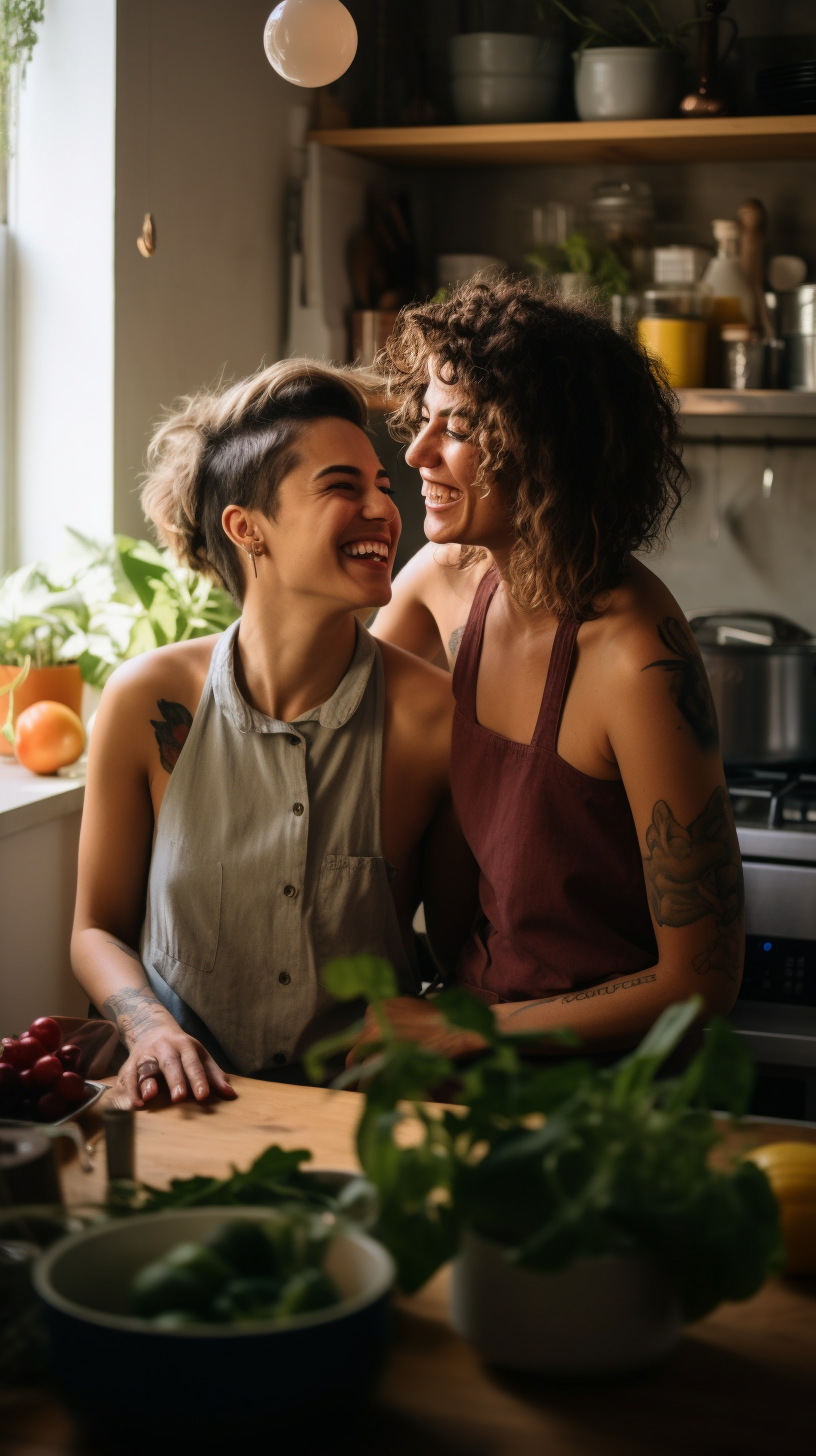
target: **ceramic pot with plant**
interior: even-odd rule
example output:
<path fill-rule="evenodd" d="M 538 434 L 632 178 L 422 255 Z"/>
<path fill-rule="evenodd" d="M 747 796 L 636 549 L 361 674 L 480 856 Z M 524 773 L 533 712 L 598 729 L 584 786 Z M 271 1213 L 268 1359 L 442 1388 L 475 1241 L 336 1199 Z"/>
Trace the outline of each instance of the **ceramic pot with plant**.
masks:
<path fill-rule="evenodd" d="M 582 13 L 577 13 L 560 0 L 545 0 L 570 22 L 578 42 L 573 58 L 575 67 L 575 104 L 579 118 L 584 121 L 609 121 L 668 117 L 675 113 L 681 90 L 681 65 L 684 55 L 682 42 L 699 24 L 697 17 L 672 28 L 665 25 L 656 0 L 634 0 L 616 5 L 607 24 Z"/>
<path fill-rule="evenodd" d="M 710 1109 L 723 1108 L 739 1117 L 747 1110 L 754 1076 L 750 1057 L 727 1019 L 712 1018 L 702 1048 L 677 1075 L 657 1075 L 701 1014 L 700 997 L 664 1010 L 637 1049 L 614 1066 L 601 1068 L 574 1055 L 545 1060 L 530 1058 L 530 1037 L 501 1035 L 490 1010 L 460 987 L 443 991 L 433 1003 L 444 1022 L 483 1044 L 463 1069 L 432 1048 L 396 1038 L 383 1003 L 398 991 L 389 963 L 357 956 L 325 967 L 324 984 L 339 1001 L 363 997 L 371 1003 L 380 1034 L 365 1045 L 364 1060 L 337 1079 L 336 1086 L 357 1082 L 366 1099 L 356 1139 L 363 1170 L 379 1192 L 380 1212 L 373 1231 L 393 1254 L 403 1291 L 415 1291 L 447 1260 L 456 1259 L 451 1310 L 456 1327 L 486 1355 L 510 1366 L 561 1374 L 601 1375 L 648 1364 L 665 1356 L 679 1338 L 683 1321 L 697 1320 L 724 1300 L 748 1299 L 785 1260 L 778 1211 L 770 1183 L 747 1161 L 722 1171 L 709 1165 L 709 1154 L 722 1135 Z M 316 1079 L 342 1040 L 335 1037 L 311 1050 L 306 1062 Z M 428 1100 L 441 1085 L 453 1107 L 429 1107 Z M 563 1031 L 553 1035 L 574 1051 L 575 1037 Z M 363 1023 L 342 1038 L 351 1046 Z"/>
<path fill-rule="evenodd" d="M 37 571 L 27 568 L 5 581 L 0 589 L 0 688 L 9 687 L 28 663 L 27 675 L 14 689 L 10 728 L 14 730 L 20 714 L 37 702 L 48 700 L 62 704 L 82 717 L 83 679 L 73 648 L 79 647 L 78 617 L 82 616 L 80 604 L 65 593 L 51 592 L 49 602 L 45 603 Z M 13 747 L 7 737 L 0 733 L 0 756 L 13 757 Z"/>

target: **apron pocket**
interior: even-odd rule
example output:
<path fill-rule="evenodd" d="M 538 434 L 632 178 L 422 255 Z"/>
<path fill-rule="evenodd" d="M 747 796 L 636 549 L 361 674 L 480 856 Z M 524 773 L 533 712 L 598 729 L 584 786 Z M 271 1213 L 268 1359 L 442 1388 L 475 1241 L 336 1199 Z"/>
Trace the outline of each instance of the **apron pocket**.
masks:
<path fill-rule="evenodd" d="M 151 922 L 147 928 L 147 944 L 154 946 L 173 961 L 203 973 L 212 972 L 218 950 L 222 889 L 222 864 L 193 853 L 186 843 L 165 837 L 157 840 L 151 863 L 148 896 Z"/>

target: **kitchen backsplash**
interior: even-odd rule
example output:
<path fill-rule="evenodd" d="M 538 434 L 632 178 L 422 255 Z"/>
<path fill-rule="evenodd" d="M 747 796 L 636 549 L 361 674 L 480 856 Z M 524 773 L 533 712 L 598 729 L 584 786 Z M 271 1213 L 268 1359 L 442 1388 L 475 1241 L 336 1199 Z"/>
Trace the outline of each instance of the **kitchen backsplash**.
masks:
<path fill-rule="evenodd" d="M 692 481 L 674 523 L 666 552 L 643 557 L 667 584 L 686 613 L 708 608 L 767 610 L 781 613 L 816 633 L 816 443 L 805 448 L 767 447 L 761 444 L 742 445 L 726 440 L 719 446 L 687 445 L 684 458 Z M 774 477 L 768 496 L 763 491 L 763 476 L 768 466 Z"/>

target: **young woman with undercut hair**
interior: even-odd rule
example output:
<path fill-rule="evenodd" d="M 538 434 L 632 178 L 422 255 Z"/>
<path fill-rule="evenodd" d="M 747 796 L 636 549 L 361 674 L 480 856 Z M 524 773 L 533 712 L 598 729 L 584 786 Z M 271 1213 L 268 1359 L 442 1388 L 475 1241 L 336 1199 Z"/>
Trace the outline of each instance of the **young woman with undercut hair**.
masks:
<path fill-rule="evenodd" d="M 319 977 L 328 959 L 363 951 L 390 959 L 407 993 L 420 989 L 410 922 L 422 896 L 430 940 L 442 962 L 462 943 L 472 912 L 470 862 L 451 817 L 448 777 L 452 702 L 448 675 L 398 647 L 376 644 L 354 613 L 388 603 L 400 522 L 389 481 L 366 432 L 366 400 L 352 373 L 297 360 L 280 363 L 226 390 L 189 398 L 165 420 L 152 441 L 143 504 L 159 535 L 182 562 L 226 585 L 241 606 L 241 618 L 223 634 L 160 648 L 119 667 L 103 693 L 90 748 L 72 952 L 76 975 L 97 1009 L 116 1023 L 128 1052 L 117 1089 L 119 1101 L 140 1108 L 166 1084 L 173 1100 L 233 1095 L 224 1071 L 302 1081 L 301 1055 L 311 1042 L 356 1018 L 360 1008 L 333 1003 Z"/>
<path fill-rule="evenodd" d="M 445 653 L 456 699 L 451 763 L 454 805 L 480 870 L 480 917 L 458 963 L 456 979 L 490 1004 L 501 1026 L 523 1033 L 572 1026 L 589 1050 L 608 1051 L 633 1045 L 665 1006 L 698 992 L 707 1012 L 728 1012 L 740 987 L 744 942 L 741 864 L 718 744 L 717 723 L 704 668 L 684 615 L 665 585 L 635 554 L 662 541 L 684 483 L 672 397 L 651 360 L 588 310 L 545 298 L 530 281 L 466 284 L 444 302 L 403 310 L 387 348 L 385 363 L 397 437 L 410 441 L 405 459 L 421 473 L 428 543 L 400 573 L 373 629 L 379 639 L 433 661 Z M 432 1007 L 402 998 L 391 1006 L 392 1020 L 410 1034 L 438 1040 Z"/>

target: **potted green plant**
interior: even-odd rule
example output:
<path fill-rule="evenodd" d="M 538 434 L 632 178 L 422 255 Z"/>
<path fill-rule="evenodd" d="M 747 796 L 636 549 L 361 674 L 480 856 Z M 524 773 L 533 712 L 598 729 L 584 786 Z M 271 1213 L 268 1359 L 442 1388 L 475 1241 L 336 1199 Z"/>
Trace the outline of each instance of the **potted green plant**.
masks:
<path fill-rule="evenodd" d="M 561 246 L 533 250 L 525 256 L 524 261 L 540 278 L 553 280 L 564 297 L 590 294 L 605 302 L 616 296 L 625 296 L 631 291 L 631 274 L 612 247 L 595 246 L 584 233 L 576 231 L 568 235 Z"/>
<path fill-rule="evenodd" d="M 66 558 L 26 566 L 0 580 L 0 688 L 7 686 L 29 659 L 31 665 L 26 680 L 15 689 L 13 721 L 30 704 L 46 699 L 62 702 L 81 715 L 83 684 L 99 690 L 119 663 L 155 647 L 224 630 L 239 612 L 230 595 L 201 576 L 177 565 L 167 552 L 159 551 L 149 542 L 119 535 L 105 544 L 71 533 L 75 548 Z M 0 754 L 13 752 L 5 738 L 0 738 Z"/>
<path fill-rule="evenodd" d="M 44 0 L 0 0 L 0 157 L 7 159 L 10 151 L 11 133 L 11 100 L 14 72 L 18 69 L 21 78 L 32 55 L 37 39 L 37 27 L 44 19 Z"/>
<path fill-rule="evenodd" d="M 607 24 L 558 0 L 545 0 L 546 5 L 555 9 L 570 22 L 577 36 L 578 44 L 573 56 L 575 67 L 575 104 L 579 119 L 586 121 L 644 119 L 665 117 L 675 114 L 680 93 L 680 63 L 684 54 L 683 41 L 700 23 L 696 17 L 672 27 L 665 25 L 655 0 L 618 0 Z"/>
<path fill-rule="evenodd" d="M 456 1327 L 490 1357 L 507 1364 L 562 1373 L 601 1373 L 644 1365 L 666 1353 L 679 1336 L 682 1322 L 699 1318 L 725 1299 L 747 1299 L 784 1260 L 777 1207 L 768 1182 L 750 1162 L 715 1171 L 708 1155 L 721 1136 L 711 1108 L 742 1114 L 747 1108 L 752 1078 L 751 1060 L 727 1020 L 714 1018 L 701 1049 L 679 1075 L 659 1077 L 661 1067 L 700 1013 L 699 997 L 665 1011 L 634 1053 L 603 1069 L 573 1053 L 546 1059 L 523 1057 L 533 1038 L 499 1035 L 490 1011 L 461 988 L 442 991 L 435 1003 L 441 1019 L 482 1039 L 484 1050 L 462 1069 L 434 1050 L 395 1038 L 381 1002 L 397 992 L 391 967 L 373 957 L 334 961 L 324 972 L 325 985 L 339 999 L 368 998 L 380 1029 L 379 1039 L 365 1047 L 366 1060 L 348 1070 L 334 1085 L 358 1082 L 366 1100 L 357 1135 L 360 1163 L 381 1197 L 377 1232 L 396 1260 L 401 1288 L 415 1291 L 447 1260 L 455 1257 L 451 1312 Z M 321 1076 L 327 1056 L 351 1041 L 348 1034 L 319 1044 L 307 1059 L 313 1077 Z M 436 1087 L 456 1081 L 456 1107 L 434 1108 L 425 1105 Z"/>

